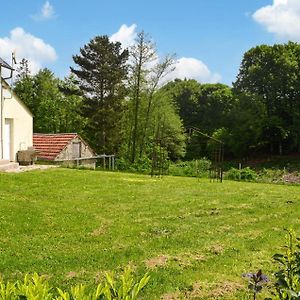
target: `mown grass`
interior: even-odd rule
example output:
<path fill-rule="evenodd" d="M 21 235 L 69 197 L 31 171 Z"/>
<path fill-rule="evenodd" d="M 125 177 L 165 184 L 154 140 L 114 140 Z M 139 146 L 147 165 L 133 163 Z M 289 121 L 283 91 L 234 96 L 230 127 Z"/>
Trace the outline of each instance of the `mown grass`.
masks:
<path fill-rule="evenodd" d="M 92 283 L 105 271 L 121 268 L 131 264 L 139 275 L 149 270 L 151 278 L 144 295 L 145 299 L 158 299 L 163 295 L 177 295 L 184 298 L 193 297 L 200 299 L 220 298 L 225 299 L 245 299 L 244 282 L 240 274 L 249 271 L 255 271 L 262 268 L 265 273 L 271 274 L 275 267 L 271 262 L 271 256 L 280 250 L 280 246 L 284 244 L 284 229 L 292 225 L 299 234 L 300 186 L 276 185 L 225 181 L 221 184 L 202 179 L 177 177 L 151 178 L 147 176 L 133 174 L 61 169 L 13 174 L 0 174 L 0 273 L 7 279 L 17 279 L 27 272 L 37 272 L 48 275 L 54 285 L 67 285 L 81 282 Z"/>

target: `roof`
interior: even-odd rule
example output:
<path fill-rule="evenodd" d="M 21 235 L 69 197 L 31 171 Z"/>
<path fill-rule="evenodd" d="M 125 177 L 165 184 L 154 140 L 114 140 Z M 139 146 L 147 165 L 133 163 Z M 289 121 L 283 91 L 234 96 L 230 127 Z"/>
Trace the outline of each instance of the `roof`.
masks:
<path fill-rule="evenodd" d="M 49 134 L 42 134 L 34 133 L 33 136 L 33 147 L 38 151 L 39 151 L 38 157 L 41 159 L 50 160 L 54 160 L 63 149 L 76 137 L 78 137 L 78 134 L 74 133 Z"/>
<path fill-rule="evenodd" d="M 8 69 L 13 70 L 14 70 L 12 67 L 1 58 L 0 59 L 0 66 L 1 66 Z"/>

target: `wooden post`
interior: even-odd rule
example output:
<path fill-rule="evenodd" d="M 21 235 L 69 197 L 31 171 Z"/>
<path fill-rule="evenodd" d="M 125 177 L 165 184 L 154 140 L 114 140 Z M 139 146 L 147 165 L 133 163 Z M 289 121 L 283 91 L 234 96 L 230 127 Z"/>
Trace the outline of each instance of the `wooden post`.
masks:
<path fill-rule="evenodd" d="M 113 154 L 112 159 L 112 170 L 116 169 L 115 168 L 115 157 Z"/>

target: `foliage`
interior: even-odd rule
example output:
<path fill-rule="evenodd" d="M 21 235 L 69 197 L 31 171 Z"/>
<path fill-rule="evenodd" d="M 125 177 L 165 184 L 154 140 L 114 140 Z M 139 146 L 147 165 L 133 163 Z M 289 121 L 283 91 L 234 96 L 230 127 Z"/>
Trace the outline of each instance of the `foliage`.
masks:
<path fill-rule="evenodd" d="M 65 79 L 59 82 L 59 89 L 62 94 L 60 105 L 61 118 L 60 127 L 60 132 L 75 132 L 80 133 L 84 135 L 83 129 L 86 125 L 87 119 L 80 114 L 80 110 L 82 105 L 82 93 L 76 84 L 76 80 L 75 76 L 71 73 L 70 75 L 64 78 Z"/>
<path fill-rule="evenodd" d="M 229 114 L 234 104 L 235 100 L 230 87 L 222 84 L 201 84 L 194 80 L 178 80 L 178 79 L 165 85 L 162 89 L 169 93 L 170 97 L 177 107 L 180 116 L 186 129 L 192 127 L 196 127 L 206 134 L 211 135 L 217 130 L 225 126 L 230 125 Z M 194 135 L 190 140 L 187 150 L 186 158 L 189 160 L 209 155 L 209 152 L 206 146 L 209 140 L 207 138 L 200 135 Z"/>
<path fill-rule="evenodd" d="M 277 153 L 282 154 L 283 150 L 282 148 L 285 143 L 287 150 L 298 149 L 294 146 L 299 146 L 299 128 L 298 124 L 300 107 L 299 97 L 300 93 L 299 85 L 300 51 L 300 46 L 296 43 L 290 42 L 286 44 L 276 44 L 272 46 L 262 45 L 252 48 L 244 54 L 237 80 L 234 84 L 234 88 L 239 91 L 256 95 L 260 97 L 261 101 L 266 107 L 265 137 L 270 147 L 270 151 Z M 276 152 L 275 152 L 275 146 L 278 150 Z"/>
<path fill-rule="evenodd" d="M 25 78 L 30 76 L 31 73 L 29 67 L 29 61 L 27 59 L 23 58 L 22 58 L 20 62 L 18 63 L 17 72 L 16 78 L 18 82 L 19 81 L 25 79 Z"/>
<path fill-rule="evenodd" d="M 239 93 L 234 95 L 235 99 L 234 103 L 231 108 L 230 112 L 228 112 L 227 124 L 223 125 L 226 126 L 218 129 L 212 134 L 225 143 L 225 151 L 228 156 L 239 158 L 251 156 L 255 151 L 263 147 L 266 142 L 263 136 L 263 127 L 264 127 L 266 118 L 265 113 L 265 108 L 258 97 L 253 95 Z"/>
<path fill-rule="evenodd" d="M 152 160 L 153 152 L 160 148 L 162 149 L 158 151 L 166 152 L 166 158 L 173 160 L 184 157 L 185 151 L 185 143 L 186 139 L 183 126 L 170 95 L 162 89 L 160 89 L 151 94 L 151 108 L 148 114 L 148 96 L 141 97 L 139 107 L 138 124 L 143 124 L 144 120 L 148 118 L 147 130 L 145 131 L 146 124 L 143 125 L 137 133 L 135 146 L 136 148 L 135 162 L 146 157 Z M 124 129 L 123 136 L 125 137 L 121 153 L 122 158 L 123 157 L 132 163 L 132 147 L 134 146 L 132 140 L 132 114 L 132 108 L 133 102 L 128 101 L 127 110 L 124 120 Z"/>
<path fill-rule="evenodd" d="M 80 284 L 70 287 L 70 291 L 66 291 L 59 288 L 56 288 L 58 295 L 55 295 L 55 290 L 49 286 L 48 282 L 44 276 L 39 276 L 36 272 L 32 275 L 26 274 L 23 281 L 18 281 L 14 283 L 10 282 L 5 282 L 0 278 L 0 300 L 19 300 L 23 299 L 32 300 L 96 300 L 105 299 L 109 300 L 113 299 L 128 300 L 135 300 L 149 281 L 150 277 L 147 273 L 140 279 L 136 280 L 133 275 L 131 268 L 126 268 L 121 275 L 117 276 L 112 272 L 106 273 L 103 281 L 93 288 Z"/>
<path fill-rule="evenodd" d="M 253 300 L 257 299 L 256 298 L 256 295 L 262 291 L 264 285 L 269 281 L 268 277 L 265 274 L 264 275 L 260 269 L 257 273 L 247 273 L 243 274 L 243 277 L 248 279 L 248 289 L 252 292 L 253 296 Z"/>
<path fill-rule="evenodd" d="M 283 181 L 283 176 L 287 174 L 287 171 L 280 169 L 263 168 L 263 169 L 257 171 L 257 180 L 258 182 L 273 183 L 282 183 Z"/>
<path fill-rule="evenodd" d="M 179 176 L 202 177 L 208 177 L 208 172 L 211 166 L 211 162 L 207 159 L 205 158 L 201 158 L 203 159 L 196 160 L 179 162 L 175 163 L 171 163 L 169 169 L 169 173 L 170 175 Z"/>
<path fill-rule="evenodd" d="M 137 36 L 135 45 L 132 46 L 130 50 L 130 55 L 132 62 L 130 68 L 129 86 L 131 102 L 130 111 L 131 119 L 129 124 L 130 128 L 129 151 L 131 156 L 130 159 L 133 164 L 137 156 L 137 152 L 139 147 L 139 142 L 141 134 L 142 135 L 141 131 L 142 129 L 140 125 L 141 107 L 142 96 L 143 94 L 145 99 L 145 96 L 147 88 L 147 75 L 149 71 L 146 66 L 150 64 L 157 58 L 155 46 L 147 34 L 146 35 L 144 31 L 140 31 Z"/>
<path fill-rule="evenodd" d="M 95 36 L 90 42 L 80 49 L 80 54 L 72 56 L 77 68 L 71 68 L 71 70 L 76 76 L 80 88 L 84 95 L 84 97 L 81 109 L 81 113 L 87 120 L 84 130 L 85 136 L 97 153 L 117 153 L 122 140 L 120 119 L 121 121 L 123 110 L 123 103 L 126 95 L 126 91 L 124 83 L 127 75 L 127 67 L 128 51 L 121 48 L 121 43 L 117 42 L 111 42 L 108 36 Z"/>
<path fill-rule="evenodd" d="M 274 254 L 273 258 L 279 266 L 279 270 L 275 274 L 276 280 L 277 280 L 275 285 L 276 289 L 276 299 L 289 300 L 295 299 L 300 299 L 300 246 L 299 239 L 295 237 L 295 233 L 291 228 L 287 232 L 287 241 L 284 247 L 284 254 Z"/>
<path fill-rule="evenodd" d="M 144 156 L 151 157 L 153 150 L 153 145 L 159 143 L 165 149 L 172 158 L 183 155 L 184 151 L 184 142 L 182 124 L 172 102 L 166 94 L 159 91 L 162 79 L 167 73 L 171 71 L 174 63 L 173 56 L 168 55 L 160 61 L 156 52 L 156 48 L 150 37 L 142 31 L 137 36 L 136 42 L 130 49 L 130 58 L 128 87 L 129 95 L 126 107 L 126 114 L 123 119 L 123 126 L 126 138 L 123 144 L 123 156 L 132 163 L 140 159 Z"/>
<path fill-rule="evenodd" d="M 82 100 L 80 93 L 76 87 L 72 76 L 66 78 L 62 81 L 55 77 L 51 71 L 47 69 L 40 70 L 36 75 L 32 75 L 25 73 L 21 69 L 14 88 L 15 93 L 19 96 L 22 101 L 26 104 L 33 114 L 33 128 L 34 132 L 45 133 L 72 132 L 76 132 L 80 133 L 84 123 L 84 119 L 80 116 L 78 111 Z"/>
<path fill-rule="evenodd" d="M 257 176 L 256 172 L 249 167 L 248 167 L 240 169 L 232 168 L 228 171 L 225 174 L 225 178 L 230 180 L 245 181 L 255 181 L 257 177 Z"/>
<path fill-rule="evenodd" d="M 141 158 L 132 163 L 130 161 L 123 158 L 118 158 L 116 161 L 116 167 L 118 170 L 125 171 L 142 173 L 146 174 L 150 174 L 151 170 L 151 160 L 147 157 L 145 156 Z"/>

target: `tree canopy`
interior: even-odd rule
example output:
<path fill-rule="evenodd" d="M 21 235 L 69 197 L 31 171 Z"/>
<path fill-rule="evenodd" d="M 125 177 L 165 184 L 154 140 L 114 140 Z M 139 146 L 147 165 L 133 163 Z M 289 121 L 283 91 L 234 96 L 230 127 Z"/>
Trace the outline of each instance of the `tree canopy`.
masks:
<path fill-rule="evenodd" d="M 296 145 L 299 149 L 300 141 L 299 116 L 300 112 L 300 45 L 296 43 L 290 42 L 286 44 L 276 44 L 272 46 L 262 45 L 253 48 L 245 53 L 241 65 L 234 87 L 237 91 L 260 97 L 261 101 L 265 105 L 267 118 L 264 125 L 264 135 L 270 146 L 272 152 L 275 151 L 274 147 L 278 146 L 277 153 L 282 153 L 282 148 L 284 144 L 287 151 L 292 151 Z"/>
<path fill-rule="evenodd" d="M 75 66 L 71 68 L 71 75 L 62 80 L 58 79 L 49 69 L 42 69 L 35 75 L 30 74 L 27 61 L 23 59 L 19 66 L 15 91 L 28 106 L 34 115 L 34 132 L 80 132 L 98 153 L 116 154 L 130 163 L 151 159 L 153 152 L 158 146 L 166 153 L 166 157 L 175 160 L 180 158 L 191 159 L 209 155 L 209 143 L 200 136 L 194 135 L 188 144 L 186 133 L 190 127 L 198 127 L 203 133 L 224 141 L 226 157 L 248 157 L 256 153 L 278 153 L 300 151 L 300 44 L 294 43 L 256 46 L 245 53 L 235 82 L 232 87 L 219 83 L 203 83 L 189 79 L 182 80 L 178 79 L 165 83 L 163 77 L 174 69 L 174 56 L 170 55 L 160 58 L 152 38 L 143 31 L 137 34 L 136 42 L 128 49 L 123 49 L 120 42 L 113 42 L 105 35 L 93 38 L 79 50 L 79 54 L 73 56 Z"/>
<path fill-rule="evenodd" d="M 98 153 L 116 153 L 122 140 L 121 133 L 121 120 L 123 109 L 123 102 L 126 95 L 125 82 L 127 75 L 127 68 L 128 50 L 122 50 L 120 42 L 111 42 L 107 36 L 97 36 L 82 48 L 80 50 L 80 54 L 73 56 L 73 59 L 78 68 L 71 68 L 72 74 L 73 72 L 78 80 L 78 84 L 84 95 L 83 101 L 81 109 L 81 113 L 87 120 L 84 129 L 86 138 Z"/>

